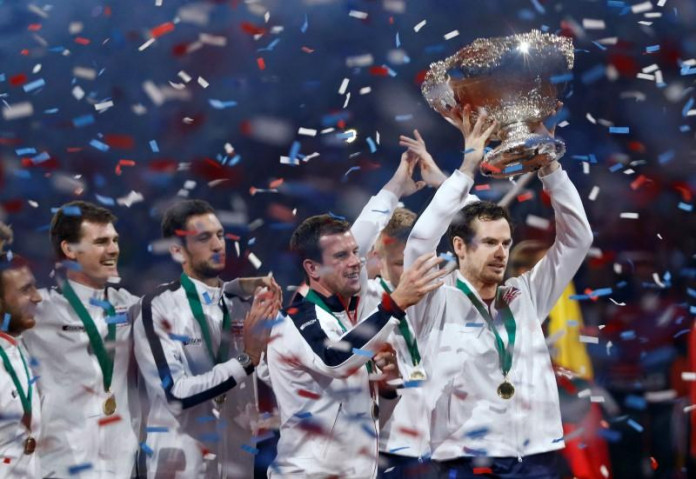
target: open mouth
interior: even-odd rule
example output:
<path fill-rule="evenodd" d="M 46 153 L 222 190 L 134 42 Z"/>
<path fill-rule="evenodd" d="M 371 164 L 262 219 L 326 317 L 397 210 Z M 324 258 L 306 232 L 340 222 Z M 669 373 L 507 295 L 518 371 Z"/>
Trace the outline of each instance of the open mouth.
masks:
<path fill-rule="evenodd" d="M 104 260 L 99 263 L 102 265 L 108 267 L 115 267 L 117 263 L 117 260 L 115 259 L 110 259 L 108 260 Z"/>

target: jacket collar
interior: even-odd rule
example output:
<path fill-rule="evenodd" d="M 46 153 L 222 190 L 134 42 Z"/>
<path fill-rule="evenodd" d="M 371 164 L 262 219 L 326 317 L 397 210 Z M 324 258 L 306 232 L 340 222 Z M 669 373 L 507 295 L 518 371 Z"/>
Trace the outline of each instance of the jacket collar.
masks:
<path fill-rule="evenodd" d="M 325 296 L 319 292 L 315 290 L 313 290 L 324 302 L 329 308 L 333 312 L 339 313 L 346 311 L 344 305 L 341 301 L 337 295 Z M 359 295 L 355 295 L 351 297 L 350 302 L 348 306 L 348 311 L 352 311 L 356 309 L 358 301 Z"/>

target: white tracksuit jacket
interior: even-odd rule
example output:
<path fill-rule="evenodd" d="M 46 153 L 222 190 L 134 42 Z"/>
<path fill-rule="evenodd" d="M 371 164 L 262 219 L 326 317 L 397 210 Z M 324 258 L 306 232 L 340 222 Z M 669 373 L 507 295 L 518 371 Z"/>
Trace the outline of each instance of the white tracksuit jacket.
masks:
<path fill-rule="evenodd" d="M 106 395 L 102 381 L 103 377 L 97 358 L 91 351 L 89 339 L 82 322 L 58 289 L 40 290 L 42 301 L 37 307 L 36 326 L 22 334 L 22 340 L 32 358 L 34 374 L 38 377 L 36 385 L 40 394 L 42 414 L 42 433 L 38 452 L 43 477 L 71 478 L 71 468 L 85 466 L 79 476 L 100 479 L 121 479 L 131 477 L 135 465 L 140 421 L 138 394 L 135 388 L 137 370 L 132 357 L 131 319 L 127 318 L 116 325 L 116 339 L 113 376 L 111 388 L 118 404 L 115 416 L 105 416 L 102 409 Z M 99 291 L 72 281 L 70 283 L 92 318 L 103 339 L 108 334 L 105 310 L 97 304 L 91 304 L 90 299 L 110 302 L 118 315 L 127 315 L 129 308 L 139 300 L 123 288 L 109 286 Z M 100 421 L 117 416 L 120 420 L 101 425 Z"/>
<path fill-rule="evenodd" d="M 352 328 L 340 302 L 334 297 L 324 299 L 349 330 L 345 334 L 333 316 L 311 303 L 300 301 L 288 308 L 286 318 L 274 327 L 267 354 L 267 359 L 271 383 L 280 409 L 281 425 L 277 457 L 268 474 L 272 478 L 319 478 L 335 475 L 344 478 L 372 478 L 377 474 L 378 434 L 379 421 L 372 419 L 372 399 L 367 371 L 364 365 L 369 357 L 352 353 L 353 348 L 368 350 L 381 343 L 393 341 L 392 331 L 404 313 L 384 305 L 382 288 L 377 282 L 368 281 L 364 267 L 361 273 L 361 291 L 358 303 L 358 325 Z M 365 256 L 390 218 L 399 200 L 390 191 L 382 190 L 369 201 L 351 228 L 361 257 Z M 383 422 L 388 420 L 397 401 L 379 398 L 379 419 Z"/>
<path fill-rule="evenodd" d="M 556 239 L 544 258 L 530 271 L 519 277 L 510 279 L 502 285 L 502 297 L 509 305 L 517 325 L 517 336 L 509 378 L 516 388 L 513 399 L 500 399 L 495 391 L 503 378 L 492 332 L 467 297 L 458 288 L 447 285 L 431 293 L 407 311 L 420 337 L 427 337 L 427 345 L 423 354 L 429 381 L 424 385 L 431 422 L 432 457 L 437 460 L 449 460 L 464 456 L 518 457 L 555 450 L 564 446 L 557 387 L 541 324 L 581 264 L 592 243 L 592 234 L 578 193 L 565 171 L 560 168 L 541 179 L 551 199 L 556 221 Z M 461 206 L 474 181 L 457 170 L 440 188 L 417 222 L 408 240 L 405 252 L 405 268 L 422 254 L 433 251 Z M 499 304 L 491 304 L 490 315 L 497 320 Z M 509 341 L 503 327 L 498 324 L 504 342 Z"/>
<path fill-rule="evenodd" d="M 29 437 L 27 427 L 21 422 L 24 412 L 20 397 L 10 374 L 4 367 L 4 363 L 0 360 L 0 479 L 34 479 L 40 477 L 38 450 L 31 454 L 24 454 L 24 441 Z M 0 346 L 5 352 L 26 395 L 28 391 L 28 383 L 33 376 L 30 369 L 28 378 L 19 351 L 21 345 L 17 339 L 4 333 L 0 333 Z M 32 407 L 31 428 L 32 437 L 38 441 L 40 437 L 41 417 L 39 393 L 34 386 L 32 397 Z M 23 354 L 28 366 L 29 362 L 29 356 L 25 349 Z"/>
<path fill-rule="evenodd" d="M 236 281 L 226 284 L 224 298 L 231 316 L 233 328 L 228 360 L 215 365 L 210 357 L 198 323 L 192 313 L 183 288 L 178 280 L 161 286 L 154 292 L 144 297 L 134 326 L 135 355 L 146 384 L 150 407 L 147 422 L 147 461 L 148 477 L 188 478 L 252 478 L 254 461 L 252 435 L 257 413 L 255 383 L 255 374 L 249 374 L 235 358 L 243 351 L 242 328 L 244 318 L 251 305 L 249 298 L 242 298 Z M 220 346 L 223 313 L 220 303 L 223 289 L 211 287 L 191 278 L 201 297 L 201 303 L 207 322 L 215 354 Z M 224 394 L 225 402 L 217 403 L 214 399 Z"/>

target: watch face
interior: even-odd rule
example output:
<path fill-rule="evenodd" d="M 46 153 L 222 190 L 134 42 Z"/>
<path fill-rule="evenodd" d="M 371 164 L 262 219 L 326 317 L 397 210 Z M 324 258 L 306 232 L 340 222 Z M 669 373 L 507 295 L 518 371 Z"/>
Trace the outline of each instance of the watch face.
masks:
<path fill-rule="evenodd" d="M 244 367 L 248 366 L 251 362 L 251 360 L 249 356 L 245 353 L 242 353 L 238 355 L 237 359 Z"/>

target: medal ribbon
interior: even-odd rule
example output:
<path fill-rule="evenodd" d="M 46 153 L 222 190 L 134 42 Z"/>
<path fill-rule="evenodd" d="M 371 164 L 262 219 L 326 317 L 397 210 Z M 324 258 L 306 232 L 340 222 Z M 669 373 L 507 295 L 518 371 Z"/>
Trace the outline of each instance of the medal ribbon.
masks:
<path fill-rule="evenodd" d="M 103 376 L 103 384 L 105 392 L 109 392 L 112 380 L 114 359 L 115 350 L 107 351 L 103 340 L 94 322 L 89 313 L 73 289 L 68 280 L 65 280 L 62 286 L 62 293 L 83 324 L 88 335 L 91 347 L 97 357 Z M 116 338 L 116 326 L 113 322 L 108 324 L 108 328 L 107 341 L 114 342 Z M 110 304 L 106 311 L 108 317 L 112 317 L 116 315 L 115 309 Z"/>
<path fill-rule="evenodd" d="M 516 335 L 516 324 L 513 316 L 508 304 L 500 309 L 508 336 L 508 344 L 506 348 L 501 337 L 493 323 L 493 319 L 488 311 L 478 299 L 465 282 L 457 278 L 457 288 L 461 290 L 470 300 L 478 311 L 485 319 L 490 330 L 494 333 L 496 342 L 496 348 L 498 353 L 503 374 L 506 377 L 512 365 L 513 353 Z"/>
<path fill-rule="evenodd" d="M 405 317 L 399 320 L 399 330 L 405 341 L 411 357 L 413 365 L 416 366 L 421 362 L 421 357 L 418 348 L 417 342 L 408 325 L 406 318 Z M 390 295 L 392 291 L 383 279 L 379 277 L 382 288 Z"/>
<path fill-rule="evenodd" d="M 185 291 L 190 308 L 201 330 L 209 354 L 212 361 L 216 364 L 226 361 L 228 359 L 229 339 L 225 333 L 231 331 L 231 320 L 228 309 L 223 299 L 221 297 L 221 306 L 223 314 L 221 341 L 217 356 L 214 353 L 209 329 L 206 317 L 203 311 L 201 300 L 195 285 L 185 273 L 182 273 L 180 280 L 181 284 Z"/>
<path fill-rule="evenodd" d="M 347 332 L 346 328 L 341 321 L 328 306 L 320 296 L 311 288 L 305 297 L 305 299 L 308 301 L 318 306 L 329 314 L 336 319 L 343 332 Z M 372 373 L 371 361 L 366 363 L 366 367 L 368 371 L 368 373 Z M 357 308 L 356 310 L 356 320 L 357 318 Z M 345 312 L 348 313 L 348 311 Z"/>
<path fill-rule="evenodd" d="M 21 420 L 30 431 L 32 409 L 32 395 L 33 387 L 26 362 L 19 346 L 17 346 L 24 368 L 27 379 L 27 392 L 24 391 L 17 375 L 4 349 L 0 345 L 0 355 L 4 364 L 5 368 L 10 375 L 13 382 L 17 390 L 24 412 L 24 416 Z"/>

